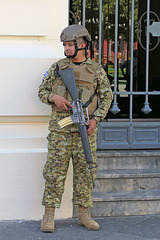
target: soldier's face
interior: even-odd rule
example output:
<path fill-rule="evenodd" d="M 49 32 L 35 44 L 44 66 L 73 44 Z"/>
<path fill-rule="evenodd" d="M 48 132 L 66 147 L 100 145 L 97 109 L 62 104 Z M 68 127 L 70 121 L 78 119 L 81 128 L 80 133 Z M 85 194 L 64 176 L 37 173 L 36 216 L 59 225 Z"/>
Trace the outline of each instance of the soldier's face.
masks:
<path fill-rule="evenodd" d="M 71 42 L 66 42 L 63 44 L 64 48 L 65 55 L 68 56 L 72 56 L 75 52 L 75 45 L 73 41 L 69 41 Z"/>

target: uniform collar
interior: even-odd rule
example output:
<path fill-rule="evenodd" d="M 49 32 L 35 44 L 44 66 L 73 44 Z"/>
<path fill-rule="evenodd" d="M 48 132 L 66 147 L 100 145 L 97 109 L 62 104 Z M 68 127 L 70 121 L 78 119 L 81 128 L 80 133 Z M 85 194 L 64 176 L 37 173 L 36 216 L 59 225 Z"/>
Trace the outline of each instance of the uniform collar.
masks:
<path fill-rule="evenodd" d="M 92 64 L 92 60 L 89 58 L 88 58 L 83 62 L 80 64 L 87 64 L 91 65 Z M 72 62 L 72 60 L 68 58 L 65 58 L 64 60 L 65 62 L 70 64 L 74 64 L 74 62 Z"/>

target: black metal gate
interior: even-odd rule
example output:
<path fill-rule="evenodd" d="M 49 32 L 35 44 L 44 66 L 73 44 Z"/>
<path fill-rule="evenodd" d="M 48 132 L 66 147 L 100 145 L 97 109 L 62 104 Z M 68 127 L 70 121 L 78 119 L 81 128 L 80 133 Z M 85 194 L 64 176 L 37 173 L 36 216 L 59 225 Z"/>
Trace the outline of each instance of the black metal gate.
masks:
<path fill-rule="evenodd" d="M 70 24 L 72 24 L 75 20 L 81 24 L 85 25 L 91 34 L 92 38 L 92 42 L 89 53 L 90 57 L 103 65 L 111 84 L 114 95 L 112 106 L 104 121 L 99 124 L 98 139 L 98 149 L 155 149 L 160 148 L 160 108 L 159 104 L 160 100 L 160 63 L 159 59 L 160 51 L 160 0 L 80 0 L 70 0 Z"/>

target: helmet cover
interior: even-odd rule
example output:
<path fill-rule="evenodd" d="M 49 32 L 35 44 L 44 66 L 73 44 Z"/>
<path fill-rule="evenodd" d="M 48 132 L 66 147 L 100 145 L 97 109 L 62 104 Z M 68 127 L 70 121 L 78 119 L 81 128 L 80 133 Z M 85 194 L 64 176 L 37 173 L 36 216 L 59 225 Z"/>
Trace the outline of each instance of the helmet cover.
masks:
<path fill-rule="evenodd" d="M 91 41 L 91 37 L 88 31 L 84 26 L 76 24 L 72 25 L 71 25 L 65 28 L 62 32 L 60 36 L 61 43 L 62 42 L 75 41 L 79 38 L 83 37 L 84 38 L 89 42 Z"/>

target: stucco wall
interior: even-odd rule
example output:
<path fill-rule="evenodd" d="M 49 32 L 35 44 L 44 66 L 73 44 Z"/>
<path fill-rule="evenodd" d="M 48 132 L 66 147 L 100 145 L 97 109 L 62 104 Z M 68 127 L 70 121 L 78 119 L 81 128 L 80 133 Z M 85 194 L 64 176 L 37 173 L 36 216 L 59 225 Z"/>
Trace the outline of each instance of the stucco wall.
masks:
<path fill-rule="evenodd" d="M 46 137 L 48 133 L 48 121 L 51 110 L 49 106 L 42 104 L 37 97 L 37 91 L 44 73 L 50 66 L 55 61 L 63 56 L 63 47 L 59 40 L 59 36 L 62 29 L 68 25 L 68 1 L 64 0 L 55 1 L 53 0 L 6 0 L 0 2 L 1 6 L 0 11 L 0 64 L 1 68 L 0 81 L 1 82 L 0 95 L 0 171 L 0 220 L 21 219 L 41 219 L 43 214 L 44 207 L 40 206 L 44 188 L 44 181 L 42 175 L 42 170 L 46 160 L 47 152 L 47 144 Z M 66 185 L 61 207 L 56 213 L 56 218 L 68 218 L 72 216 L 72 166 L 70 166 L 69 173 L 67 177 Z"/>

